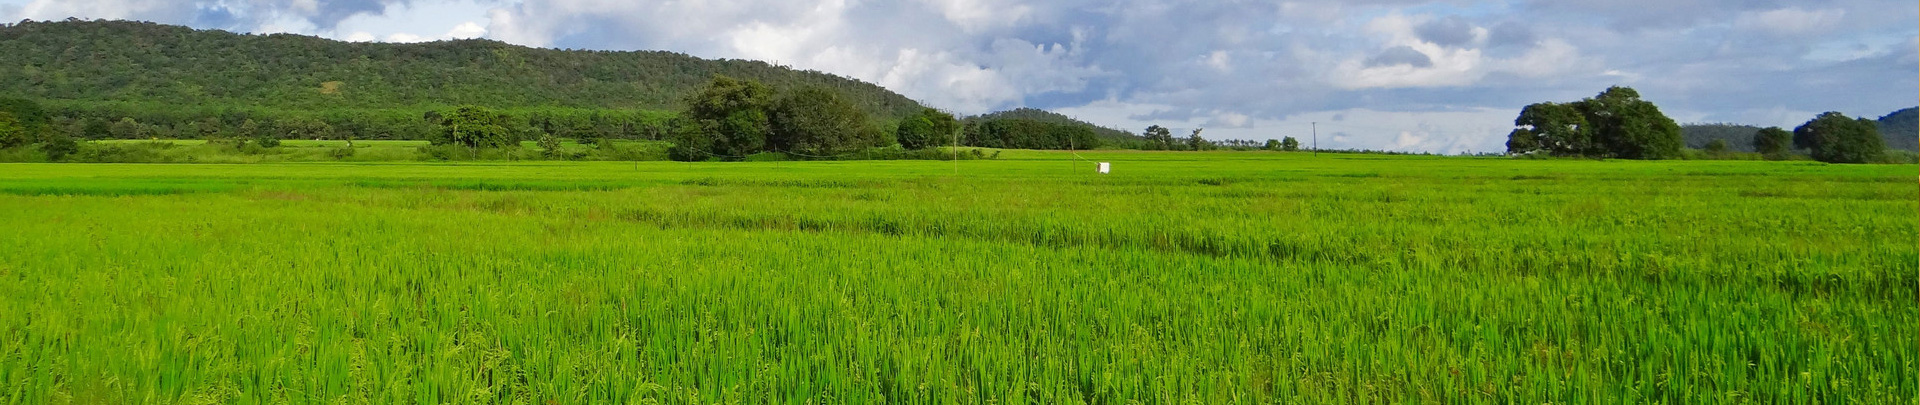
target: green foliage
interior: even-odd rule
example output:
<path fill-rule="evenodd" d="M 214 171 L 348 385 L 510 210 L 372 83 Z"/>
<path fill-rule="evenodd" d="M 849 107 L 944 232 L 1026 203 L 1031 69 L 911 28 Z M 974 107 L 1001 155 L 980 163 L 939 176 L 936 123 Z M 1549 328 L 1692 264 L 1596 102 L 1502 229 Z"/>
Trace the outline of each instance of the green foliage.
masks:
<path fill-rule="evenodd" d="M 31 137 L 25 126 L 11 112 L 5 111 L 0 111 L 0 149 L 5 149 L 14 148 L 25 145 L 31 142 Z"/>
<path fill-rule="evenodd" d="M 1876 120 L 1876 126 L 1885 144 L 1891 149 L 1920 152 L 1920 108 L 1908 108 L 1890 113 Z"/>
<path fill-rule="evenodd" d="M 1793 134 L 1779 127 L 1761 129 L 1754 133 L 1751 143 L 1754 151 L 1776 160 L 1790 153 Z"/>
<path fill-rule="evenodd" d="M 475 106 L 464 106 L 442 115 L 441 128 L 429 141 L 434 145 L 457 145 L 472 149 L 514 147 L 518 146 L 519 139 L 513 119 L 507 115 L 488 108 Z"/>
<path fill-rule="evenodd" d="M 537 145 L 541 150 L 542 156 L 548 159 L 553 159 L 561 157 L 563 153 L 560 140 L 556 137 L 550 134 L 544 134 L 538 138 Z"/>
<path fill-rule="evenodd" d="M 1812 157 L 1817 160 L 1830 163 L 1874 163 L 1880 161 L 1886 149 L 1874 121 L 1863 118 L 1855 119 L 1837 112 L 1826 112 L 1796 128 L 1793 133 L 1793 142 L 1796 147 L 1809 150 Z"/>
<path fill-rule="evenodd" d="M 918 113 L 905 118 L 900 122 L 896 131 L 896 140 L 903 147 L 910 150 L 924 149 L 953 144 L 961 128 L 961 124 L 953 115 L 933 108 L 925 108 Z"/>
<path fill-rule="evenodd" d="M 79 144 L 75 139 L 67 135 L 57 133 L 46 137 L 46 138 L 40 145 L 41 152 L 45 154 L 50 161 L 64 161 L 70 156 L 79 151 Z"/>
<path fill-rule="evenodd" d="M 35 132 L 43 130 L 50 124 L 48 115 L 39 103 L 30 99 L 0 97 L 0 113 L 5 113 L 13 117 L 17 124 L 30 132 Z M 1 87 L 6 83 L 0 83 Z"/>
<path fill-rule="evenodd" d="M 1679 157 L 1684 145 L 1678 124 L 1664 114 L 1653 103 L 1642 100 L 1636 90 L 1615 86 L 1594 97 L 1575 104 L 1593 127 L 1593 145 L 1600 150 L 1602 157 L 1633 159 L 1669 159 Z"/>
<path fill-rule="evenodd" d="M 788 92 L 775 102 L 770 114 L 771 134 L 767 144 L 772 150 L 805 157 L 824 157 L 849 153 L 880 145 L 883 138 L 880 130 L 870 125 L 866 115 L 855 106 L 841 98 L 836 92 L 820 87 L 808 87 Z"/>
<path fill-rule="evenodd" d="M 674 145 L 668 151 L 668 155 L 671 160 L 687 162 L 704 161 L 717 157 L 710 152 L 714 144 L 714 138 L 712 134 L 718 131 L 708 127 L 708 121 L 683 118 L 679 118 L 670 121 L 668 141 Z"/>
<path fill-rule="evenodd" d="M 1216 149 L 1216 145 L 1202 137 L 1201 136 L 1203 129 L 1194 129 L 1190 135 L 1184 140 L 1188 150 L 1201 151 L 1212 150 Z"/>
<path fill-rule="evenodd" d="M 700 129 L 711 142 L 697 143 L 704 152 L 716 155 L 739 157 L 766 150 L 772 132 L 770 117 L 774 93 L 771 88 L 757 81 L 736 79 L 724 76 L 715 76 L 705 89 L 690 96 L 687 101 L 682 117 L 693 122 L 687 123 Z"/>
<path fill-rule="evenodd" d="M 1081 126 L 1093 132 L 1101 140 L 1102 144 L 1125 145 L 1137 145 L 1142 143 L 1142 139 L 1126 131 L 1103 127 L 1060 114 L 1044 110 L 1029 108 L 1017 108 L 1017 109 L 995 112 L 966 118 L 962 120 L 962 126 L 981 126 L 990 121 L 1014 119 L 1021 119 L 1051 124 L 1070 126 Z"/>
<path fill-rule="evenodd" d="M 1728 143 L 1722 139 L 1713 139 L 1706 144 L 1703 150 L 1709 153 L 1719 154 L 1726 153 L 1730 151 Z"/>
<path fill-rule="evenodd" d="M 1594 145 L 1591 126 L 1582 112 L 1575 104 L 1545 102 L 1526 106 L 1515 121 L 1516 129 L 1509 137 L 1509 153 L 1518 154 L 1533 152 L 1536 148 L 1557 156 L 1577 156 L 1594 152 L 1599 149 Z"/>
<path fill-rule="evenodd" d="M 1300 147 L 1300 142 L 1295 138 L 1287 135 L 1281 142 L 1280 146 L 1282 151 L 1298 151 Z"/>
<path fill-rule="evenodd" d="M 1756 126 L 1721 123 L 1707 123 L 1703 124 L 1688 124 L 1681 127 L 1685 146 L 1689 148 L 1705 148 L 1707 144 L 1715 140 L 1724 140 L 1728 145 L 1730 151 L 1747 152 L 1754 152 L 1751 142 L 1756 133 L 1762 129 Z"/>
<path fill-rule="evenodd" d="M 68 22 L 28 22 L 0 27 L 0 55 L 10 56 L 0 70 L 0 93 L 45 100 L 71 100 L 88 105 L 135 102 L 155 109 L 204 106 L 323 112 L 343 109 L 426 109 L 457 105 L 479 105 L 497 109 L 556 108 L 600 110 L 672 110 L 716 74 L 754 80 L 781 88 L 820 86 L 838 89 L 849 102 L 873 116 L 896 118 L 917 112 L 922 106 L 905 97 L 870 83 L 821 72 L 796 70 L 759 61 L 702 59 L 679 53 L 654 51 L 630 52 L 580 51 L 529 48 L 488 40 L 463 40 L 410 44 L 341 42 L 303 35 L 249 35 L 140 22 L 116 21 L 72 21 Z"/>
<path fill-rule="evenodd" d="M 1572 103 L 1538 103 L 1524 107 L 1515 122 L 1516 130 L 1509 134 L 1509 154 L 1523 154 L 1539 150 L 1558 156 L 1579 156 L 1633 159 L 1665 159 L 1680 158 L 1685 148 L 1680 127 L 1657 108 L 1653 103 L 1642 100 L 1635 89 L 1615 86 L 1593 97 Z"/>
<path fill-rule="evenodd" d="M 1086 150 L 1100 147 L 1104 141 L 1090 127 L 1083 125 L 1067 124 L 1015 118 L 970 122 L 962 131 L 962 146 L 1017 149 L 1076 150 Z"/>
<path fill-rule="evenodd" d="M 1145 141 L 1143 149 L 1152 150 L 1176 150 L 1177 143 L 1173 138 L 1169 129 L 1157 125 L 1151 125 L 1143 131 L 1141 136 Z"/>

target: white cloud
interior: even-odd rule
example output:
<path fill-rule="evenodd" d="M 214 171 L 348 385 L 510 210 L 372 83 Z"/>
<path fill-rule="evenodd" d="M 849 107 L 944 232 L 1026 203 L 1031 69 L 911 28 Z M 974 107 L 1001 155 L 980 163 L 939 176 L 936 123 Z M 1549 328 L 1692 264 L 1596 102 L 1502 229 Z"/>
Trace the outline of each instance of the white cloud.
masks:
<path fill-rule="evenodd" d="M 475 22 L 469 21 L 456 26 L 450 31 L 443 35 L 444 38 L 451 39 L 467 39 L 483 37 L 487 34 L 487 29 L 483 26 Z"/>
<path fill-rule="evenodd" d="M 1797 7 L 1790 7 L 1770 10 L 1743 13 L 1735 21 L 1734 25 L 1741 30 L 1758 32 L 1777 37 L 1787 37 L 1802 36 L 1823 33 L 1840 25 L 1848 13 L 1843 9 L 1827 9 L 1809 10 Z"/>
<path fill-rule="evenodd" d="M 945 18 L 969 32 L 977 32 L 1019 25 L 1024 22 L 1034 7 L 1019 1 L 993 0 L 921 0 L 937 8 Z"/>

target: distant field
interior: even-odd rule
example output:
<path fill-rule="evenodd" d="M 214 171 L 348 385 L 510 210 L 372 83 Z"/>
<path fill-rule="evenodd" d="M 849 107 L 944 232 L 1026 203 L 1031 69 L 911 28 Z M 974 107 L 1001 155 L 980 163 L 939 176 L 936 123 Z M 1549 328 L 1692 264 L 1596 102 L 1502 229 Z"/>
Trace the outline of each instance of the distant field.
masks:
<path fill-rule="evenodd" d="M 580 162 L 153 164 L 0 164 L 0 323 L 0 403 L 502 402 L 507 403 L 1915 403 L 1920 375 L 1915 166 L 1723 161 L 1552 161 L 1252 152 L 1194 153 L 1005 151 L 999 160 L 722 163 Z M 406 149 L 419 144 L 357 140 L 356 147 Z M 1114 162 L 1113 175 L 1093 174 L 1094 161 Z M 288 140 L 288 148 L 333 147 Z"/>

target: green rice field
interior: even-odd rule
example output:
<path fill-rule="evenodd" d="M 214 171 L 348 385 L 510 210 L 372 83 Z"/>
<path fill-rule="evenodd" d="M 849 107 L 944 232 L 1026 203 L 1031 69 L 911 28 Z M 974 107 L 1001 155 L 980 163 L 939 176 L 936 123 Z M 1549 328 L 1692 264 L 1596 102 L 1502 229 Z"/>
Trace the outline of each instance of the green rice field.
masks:
<path fill-rule="evenodd" d="M 1743 161 L 1588 161 L 1252 152 L 1008 152 L 999 160 L 704 163 L 650 162 L 314 162 L 238 164 L 0 164 L 0 404 L 239 403 L 586 403 L 1211 404 L 1256 403 L 1723 404 L 1916 403 L 1920 366 L 1916 166 Z M 1113 174 L 1094 174 L 1093 161 L 1113 162 Z"/>

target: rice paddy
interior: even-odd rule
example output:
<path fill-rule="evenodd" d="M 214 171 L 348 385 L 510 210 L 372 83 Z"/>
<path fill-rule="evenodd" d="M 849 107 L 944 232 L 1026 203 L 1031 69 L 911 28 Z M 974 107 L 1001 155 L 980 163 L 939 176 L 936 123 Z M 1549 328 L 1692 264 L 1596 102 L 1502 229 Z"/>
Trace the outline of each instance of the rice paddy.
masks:
<path fill-rule="evenodd" d="M 1915 166 L 1739 161 L 1560 161 L 1250 152 L 1193 153 L 1008 151 L 1001 160 L 718 163 L 627 162 L 403 163 L 272 163 L 229 165 L 4 164 L 0 170 L 0 403 L 1915 403 L 1920 375 Z M 1096 175 L 1089 160 L 1115 162 L 1112 175 Z"/>

